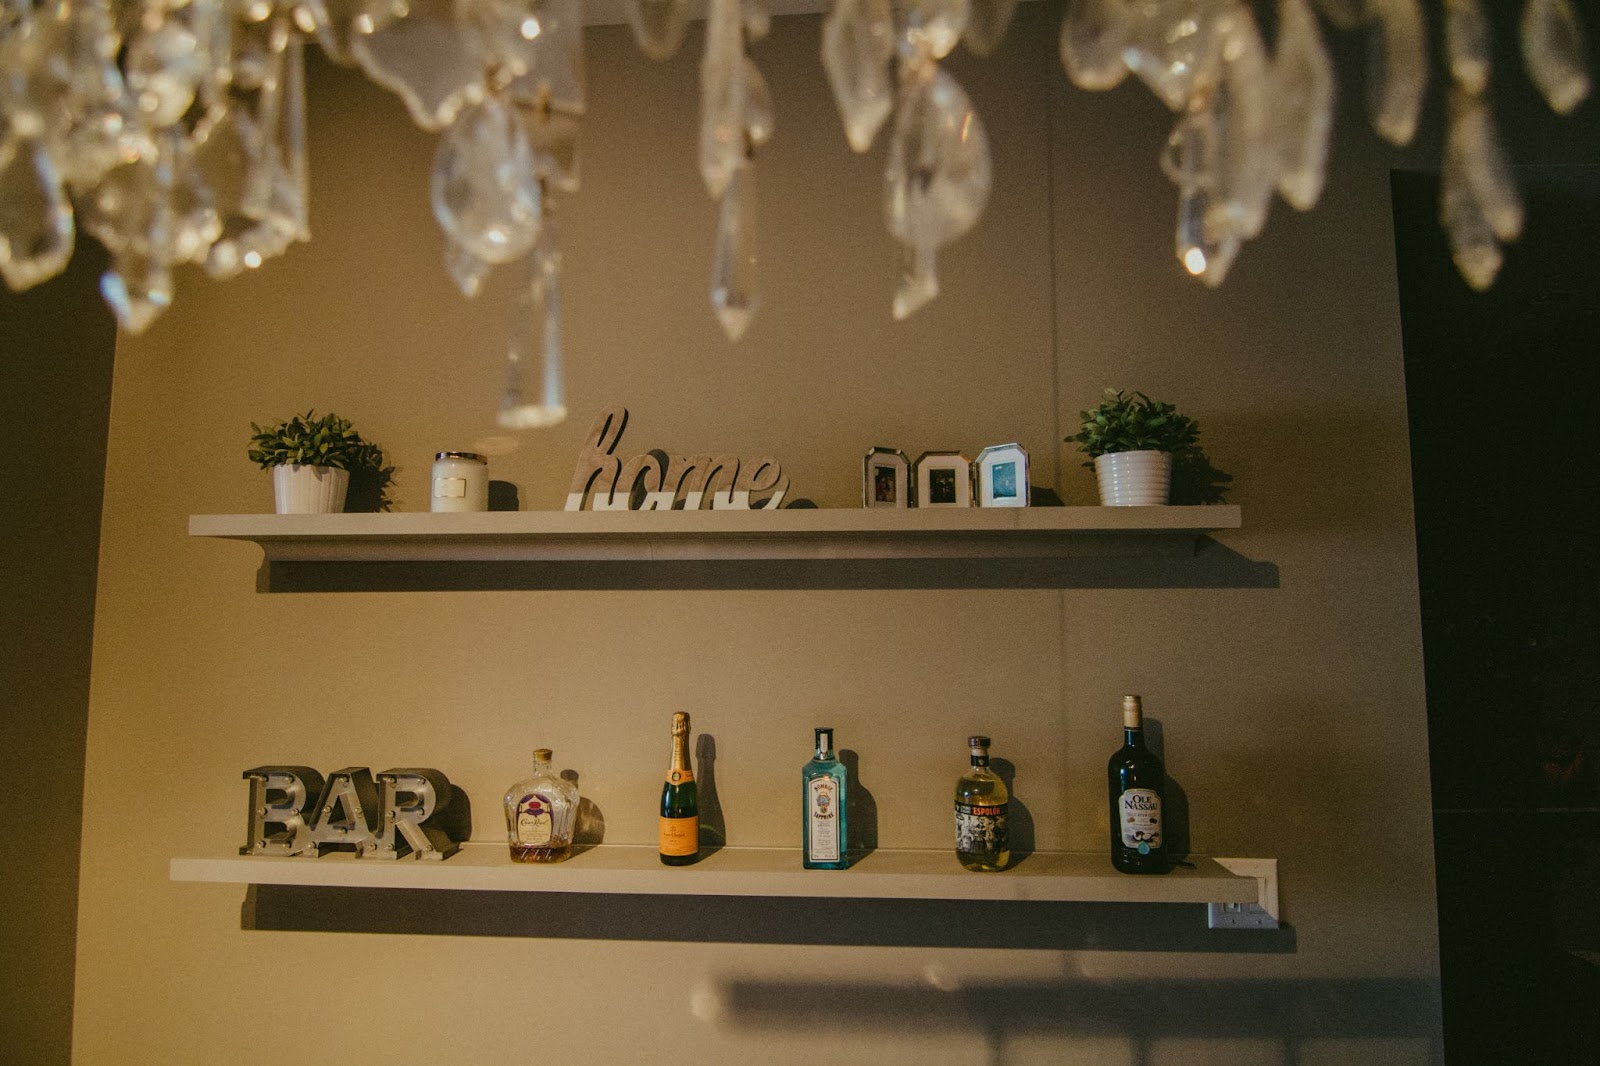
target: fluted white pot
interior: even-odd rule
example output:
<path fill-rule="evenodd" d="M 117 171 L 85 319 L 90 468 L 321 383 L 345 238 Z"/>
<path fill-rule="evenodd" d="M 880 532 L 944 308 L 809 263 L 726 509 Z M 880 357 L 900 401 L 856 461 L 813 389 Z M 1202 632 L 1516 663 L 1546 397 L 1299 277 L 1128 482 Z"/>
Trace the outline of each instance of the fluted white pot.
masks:
<path fill-rule="evenodd" d="M 308 465 L 286 464 L 273 467 L 275 504 L 276 514 L 339 513 L 343 511 L 349 484 L 349 472 L 343 469 Z"/>
<path fill-rule="evenodd" d="M 1101 501 L 1105 506 L 1142 506 L 1163 505 L 1168 502 L 1171 477 L 1171 454 L 1159 451 L 1146 450 L 1102 454 L 1094 460 Z"/>

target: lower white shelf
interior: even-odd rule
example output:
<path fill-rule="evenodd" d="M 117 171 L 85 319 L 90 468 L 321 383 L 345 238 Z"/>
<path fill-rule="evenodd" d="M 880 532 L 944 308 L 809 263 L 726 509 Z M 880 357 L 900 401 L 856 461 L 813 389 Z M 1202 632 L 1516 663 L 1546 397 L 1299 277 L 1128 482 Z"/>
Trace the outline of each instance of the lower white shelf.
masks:
<path fill-rule="evenodd" d="M 724 847 L 688 867 L 664 867 L 653 846 L 605 845 L 588 848 L 557 864 L 513 864 L 503 843 L 466 843 L 460 852 L 443 862 L 360 859 L 338 853 L 314 859 L 259 856 L 177 857 L 170 860 L 170 878 L 175 881 L 365 888 L 727 896 L 1163 903 L 1256 903 L 1257 880 L 1235 875 L 1209 858 L 1191 857 L 1192 866 L 1157 876 L 1124 875 L 1114 870 L 1103 853 L 1036 852 L 1004 872 L 981 873 L 964 870 L 949 850 L 876 850 L 861 856 L 847 871 L 803 870 L 797 848 Z"/>

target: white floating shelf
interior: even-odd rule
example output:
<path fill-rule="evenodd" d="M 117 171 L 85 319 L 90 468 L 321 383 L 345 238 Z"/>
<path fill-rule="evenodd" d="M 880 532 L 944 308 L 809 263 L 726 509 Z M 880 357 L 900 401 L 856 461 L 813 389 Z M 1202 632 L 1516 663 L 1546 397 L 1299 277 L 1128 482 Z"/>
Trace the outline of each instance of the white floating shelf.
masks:
<path fill-rule="evenodd" d="M 1124 875 L 1113 870 L 1106 855 L 1052 852 L 1033 853 L 1008 872 L 980 873 L 964 870 L 950 851 L 880 849 L 863 856 L 846 871 L 804 870 L 797 849 L 725 847 L 686 867 L 664 867 L 652 846 L 600 845 L 557 864 L 516 864 L 502 844 L 470 843 L 444 862 L 362 859 L 340 854 L 304 859 L 261 856 L 172 858 L 169 875 L 174 881 L 359 888 L 777 897 L 1168 903 L 1255 903 L 1257 880 L 1234 875 L 1209 858 L 1191 858 L 1194 869 L 1180 868 L 1161 876 Z"/>
<path fill-rule="evenodd" d="M 575 561 L 604 560 L 1056 558 L 1114 544 L 1163 542 L 1241 526 L 1241 509 L 1233 504 L 1204 506 L 921 509 L 783 509 L 776 511 L 726 511 L 395 513 L 300 515 L 191 515 L 188 525 L 191 536 L 249 540 L 261 545 L 268 561 Z"/>

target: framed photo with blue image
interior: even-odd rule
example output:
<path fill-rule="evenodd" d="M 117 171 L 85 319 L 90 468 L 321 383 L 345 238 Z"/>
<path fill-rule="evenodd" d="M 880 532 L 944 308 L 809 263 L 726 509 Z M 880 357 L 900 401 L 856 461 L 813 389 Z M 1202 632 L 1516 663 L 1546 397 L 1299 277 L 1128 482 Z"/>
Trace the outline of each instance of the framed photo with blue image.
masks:
<path fill-rule="evenodd" d="M 976 473 L 979 507 L 1025 507 L 1030 505 L 1028 454 L 1019 444 L 1011 443 L 987 447 L 980 452 L 976 461 Z"/>

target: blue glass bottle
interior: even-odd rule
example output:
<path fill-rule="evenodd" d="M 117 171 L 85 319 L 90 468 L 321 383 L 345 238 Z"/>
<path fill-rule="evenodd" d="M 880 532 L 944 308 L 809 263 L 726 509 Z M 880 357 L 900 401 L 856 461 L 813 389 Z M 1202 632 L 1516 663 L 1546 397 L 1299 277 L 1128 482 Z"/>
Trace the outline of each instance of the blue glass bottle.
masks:
<path fill-rule="evenodd" d="M 846 814 L 847 770 L 833 751 L 833 730 L 829 726 L 815 729 L 816 739 L 815 755 L 802 769 L 803 801 L 803 866 L 808 869 L 844 869 L 848 867 Z"/>

